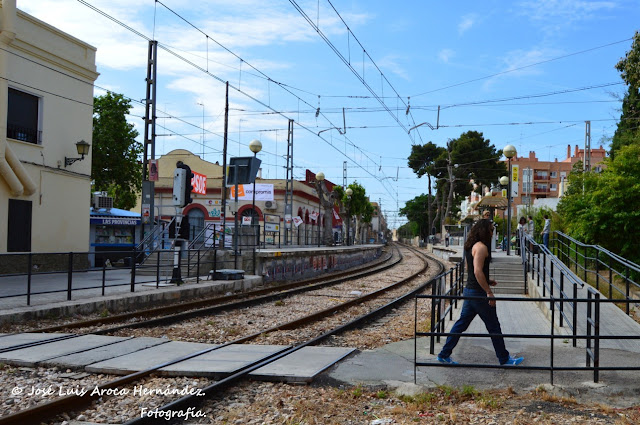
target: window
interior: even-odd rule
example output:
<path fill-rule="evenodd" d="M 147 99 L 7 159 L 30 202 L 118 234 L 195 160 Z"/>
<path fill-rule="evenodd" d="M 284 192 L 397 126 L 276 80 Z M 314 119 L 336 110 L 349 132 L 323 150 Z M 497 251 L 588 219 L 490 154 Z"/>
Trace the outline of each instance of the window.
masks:
<path fill-rule="evenodd" d="M 550 186 L 550 191 L 557 191 L 557 184 L 555 183 L 551 183 Z"/>
<path fill-rule="evenodd" d="M 35 96 L 9 87 L 8 92 L 7 134 L 7 138 L 10 138 L 30 143 L 37 144 L 41 144 L 39 126 L 39 106 L 40 98 Z"/>
<path fill-rule="evenodd" d="M 550 178 L 554 179 L 557 178 L 557 172 L 555 171 L 551 171 L 550 174 Z"/>

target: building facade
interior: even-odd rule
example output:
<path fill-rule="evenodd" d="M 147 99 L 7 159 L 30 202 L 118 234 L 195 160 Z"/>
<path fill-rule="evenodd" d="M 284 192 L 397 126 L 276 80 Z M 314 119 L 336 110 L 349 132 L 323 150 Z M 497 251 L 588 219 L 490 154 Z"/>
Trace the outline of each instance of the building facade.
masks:
<path fill-rule="evenodd" d="M 186 150 L 178 149 L 156 159 L 156 168 L 158 176 L 154 190 L 154 216 L 163 220 L 169 220 L 177 214 L 181 214 L 188 218 L 191 236 L 197 235 L 206 224 L 222 225 L 223 167 L 217 163 L 211 163 Z M 295 245 L 306 245 L 317 244 L 319 234 L 317 225 L 324 226 L 323 215 L 319 213 L 319 201 L 314 182 L 315 174 L 308 170 L 304 181 L 293 181 L 292 194 L 292 220 L 288 225 L 285 221 L 285 202 L 286 180 L 278 179 L 264 179 L 257 175 L 256 185 L 266 185 L 265 190 L 272 190 L 272 200 L 262 200 L 258 197 L 253 210 L 253 199 L 240 195 L 237 210 L 240 226 L 243 222 L 242 217 L 256 217 L 261 229 L 260 234 L 264 236 L 265 222 L 278 224 L 279 234 L 266 234 L 267 242 L 274 244 L 285 244 L 285 235 L 289 238 L 288 243 Z M 179 160 L 190 167 L 192 172 L 206 177 L 206 186 L 205 193 L 192 193 L 193 202 L 183 208 L 176 208 L 173 204 L 173 173 Z M 234 210 L 233 199 L 229 193 L 226 204 L 225 222 L 227 227 L 234 226 Z M 333 225 L 336 232 L 340 232 L 342 225 L 337 209 L 334 210 Z M 327 188 L 330 192 L 335 184 L 325 180 Z M 252 185 L 244 185 L 243 191 L 252 191 Z M 135 210 L 141 212 L 140 199 Z M 290 226 L 290 230 L 285 233 L 286 226 Z"/>
<path fill-rule="evenodd" d="M 0 43 L 0 253 L 13 252 L 36 252 L 89 251 L 89 222 L 91 154 L 83 156 L 83 160 L 67 161 L 78 158 L 76 143 L 83 140 L 90 145 L 92 141 L 93 83 L 97 77 L 95 62 L 95 48 L 17 9 L 15 0 L 1 0 Z"/>
<path fill-rule="evenodd" d="M 584 162 L 585 151 L 576 145 L 572 152 L 571 146 L 567 145 L 567 158 L 562 161 L 539 161 L 534 151 L 530 151 L 528 157 L 516 157 L 512 159 L 513 176 L 512 184 L 517 184 L 517 193 L 512 189 L 512 216 L 516 213 L 518 206 L 529 207 L 535 207 L 543 204 L 553 205 L 557 202 L 549 200 L 549 198 L 557 199 L 561 197 L 566 189 L 567 179 L 574 165 L 580 161 Z M 597 149 L 591 149 L 591 157 L 592 171 L 598 172 L 602 170 L 604 160 L 606 156 L 606 150 L 601 146 Z"/>

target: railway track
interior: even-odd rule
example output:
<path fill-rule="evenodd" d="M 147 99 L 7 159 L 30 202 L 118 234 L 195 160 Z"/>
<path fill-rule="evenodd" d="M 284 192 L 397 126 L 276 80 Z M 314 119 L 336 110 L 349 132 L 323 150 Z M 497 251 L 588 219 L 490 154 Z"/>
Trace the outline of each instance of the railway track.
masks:
<path fill-rule="evenodd" d="M 256 289 L 240 293 L 213 297 L 146 309 L 109 316 L 33 329 L 27 332 L 48 333 L 95 327 L 116 323 L 125 323 L 125 325 L 95 331 L 103 334 L 115 331 L 121 328 L 127 328 L 142 327 L 174 322 L 203 314 L 208 314 L 231 308 L 239 308 L 316 288 L 320 288 L 336 284 L 347 280 L 366 276 L 386 270 L 397 264 L 403 259 L 390 253 L 379 260 L 356 268 L 323 276 L 290 283 Z M 137 320 L 133 324 L 131 320 Z"/>
<path fill-rule="evenodd" d="M 329 307 L 300 318 L 247 334 L 208 349 L 174 359 L 144 370 L 122 377 L 99 386 L 104 391 L 115 389 L 138 382 L 156 372 L 161 368 L 178 363 L 227 346 L 261 338 L 279 331 L 295 329 L 315 323 L 329 316 L 333 321 L 332 327 L 302 341 L 295 341 L 282 350 L 232 373 L 228 376 L 201 389 L 201 393 L 213 395 L 230 385 L 243 379 L 251 372 L 308 346 L 319 344 L 332 336 L 360 326 L 386 313 L 411 298 L 414 294 L 425 290 L 428 284 L 428 279 L 421 284 L 414 284 L 411 289 L 398 296 L 389 294 L 424 273 L 427 267 L 425 258 L 424 267 L 408 276 L 382 288 L 351 300 Z M 69 395 L 5 417 L 0 419 L 0 424 L 14 424 L 37 423 L 66 411 L 78 411 L 98 397 Z M 169 412 L 186 411 L 205 401 L 206 397 L 190 395 L 174 401 L 159 408 L 158 412 Z M 341 319 L 335 320 L 337 313 L 372 301 L 378 299 L 377 305 L 368 307 L 368 311 L 354 319 Z M 162 323 L 174 323 L 189 317 L 173 314 L 168 318 L 159 318 L 148 320 L 143 324 L 133 324 L 140 327 L 156 326 Z M 157 417 L 131 419 L 127 424 L 156 423 Z M 442 271 L 442 264 L 430 258 L 433 277 Z M 239 305 L 249 302 L 254 304 L 267 302 L 262 296 L 262 301 L 246 300 L 238 301 Z M 267 295 L 269 300 L 282 299 L 284 294 Z M 117 326 L 101 333 L 116 332 L 124 327 Z M 212 311 L 221 308 L 239 308 L 237 303 L 235 306 L 215 306 Z M 291 290 L 298 293 L 303 289 L 296 288 Z M 287 293 L 287 296 L 294 296 L 296 293 Z M 380 268 L 377 268 L 375 273 L 380 273 Z M 178 422 L 182 418 L 174 418 Z"/>

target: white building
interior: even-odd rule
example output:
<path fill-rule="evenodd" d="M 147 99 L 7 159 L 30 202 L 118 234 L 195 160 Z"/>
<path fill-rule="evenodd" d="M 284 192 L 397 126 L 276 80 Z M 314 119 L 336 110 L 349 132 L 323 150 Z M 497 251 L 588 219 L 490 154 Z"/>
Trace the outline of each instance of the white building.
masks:
<path fill-rule="evenodd" d="M 92 143 L 93 83 L 98 76 L 95 65 L 95 48 L 17 9 L 15 0 L 1 0 L 0 29 L 0 253 L 13 252 L 89 251 L 89 222 L 91 154 L 72 163 L 65 158 L 80 158 L 75 144 L 82 140 Z"/>

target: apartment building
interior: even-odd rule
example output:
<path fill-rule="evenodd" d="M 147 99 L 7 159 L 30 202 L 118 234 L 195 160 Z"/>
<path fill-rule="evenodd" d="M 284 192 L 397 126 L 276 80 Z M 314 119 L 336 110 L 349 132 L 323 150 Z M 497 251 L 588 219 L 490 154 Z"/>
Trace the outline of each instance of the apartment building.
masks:
<path fill-rule="evenodd" d="M 579 148 L 576 144 L 573 150 L 568 144 L 566 160 L 542 161 L 536 157 L 536 152 L 530 151 L 528 157 L 513 157 L 512 162 L 514 178 L 517 174 L 517 191 L 512 191 L 512 214 L 515 214 L 519 205 L 536 207 L 536 201 L 549 198 L 560 198 L 566 189 L 567 178 L 573 167 L 579 161 L 584 162 L 585 150 Z M 596 149 L 591 149 L 590 157 L 593 171 L 602 171 L 603 161 L 606 156 L 606 150 L 601 146 Z"/>

